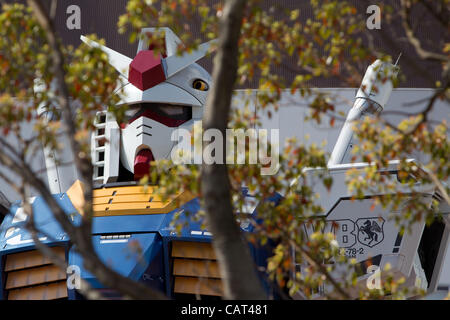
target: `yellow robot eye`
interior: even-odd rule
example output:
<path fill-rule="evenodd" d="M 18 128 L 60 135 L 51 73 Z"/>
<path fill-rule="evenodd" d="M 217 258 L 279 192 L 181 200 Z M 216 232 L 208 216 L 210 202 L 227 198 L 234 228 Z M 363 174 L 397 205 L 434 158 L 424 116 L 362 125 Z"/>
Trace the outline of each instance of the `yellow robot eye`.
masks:
<path fill-rule="evenodd" d="M 202 91 L 207 91 L 209 88 L 208 84 L 204 81 L 199 79 L 195 79 L 197 80 L 194 80 L 192 85 L 194 89 Z"/>

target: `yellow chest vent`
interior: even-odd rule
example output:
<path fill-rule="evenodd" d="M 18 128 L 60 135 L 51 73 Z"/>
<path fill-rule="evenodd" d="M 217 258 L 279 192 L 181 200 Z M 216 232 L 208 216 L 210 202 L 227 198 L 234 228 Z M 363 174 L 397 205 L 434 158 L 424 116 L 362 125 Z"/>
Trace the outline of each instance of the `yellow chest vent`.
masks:
<path fill-rule="evenodd" d="M 175 209 L 184 203 L 193 199 L 194 197 L 185 192 L 176 194 L 164 200 L 156 191 L 156 187 L 132 186 L 123 186 L 121 187 L 113 187 L 97 189 L 93 190 L 93 206 L 94 216 L 134 215 L 145 214 L 161 214 L 168 213 Z M 67 192 L 67 194 L 75 208 L 82 214 L 84 204 L 82 187 L 81 183 L 77 180 Z"/>

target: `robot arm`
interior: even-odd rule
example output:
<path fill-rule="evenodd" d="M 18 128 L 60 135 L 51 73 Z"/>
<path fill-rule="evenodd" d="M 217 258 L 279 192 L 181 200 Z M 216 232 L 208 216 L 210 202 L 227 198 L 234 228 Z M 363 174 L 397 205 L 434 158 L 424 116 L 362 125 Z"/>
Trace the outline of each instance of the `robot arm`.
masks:
<path fill-rule="evenodd" d="M 369 66 L 366 72 L 361 85 L 356 95 L 355 101 L 353 106 L 348 113 L 347 117 L 334 148 L 327 166 L 344 163 L 345 157 L 351 148 L 351 144 L 353 135 L 353 127 L 356 121 L 360 120 L 363 115 L 370 114 L 374 115 L 382 111 L 392 92 L 393 86 L 391 79 L 397 75 L 399 68 L 395 65 L 378 60 L 376 60 L 373 64 Z"/>

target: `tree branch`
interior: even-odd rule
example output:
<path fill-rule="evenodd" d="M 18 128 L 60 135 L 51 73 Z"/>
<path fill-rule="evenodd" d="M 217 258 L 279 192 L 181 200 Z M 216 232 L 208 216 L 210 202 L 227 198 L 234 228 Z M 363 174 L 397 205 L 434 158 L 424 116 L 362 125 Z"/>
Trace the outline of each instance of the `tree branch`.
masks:
<path fill-rule="evenodd" d="M 253 259 L 250 254 L 247 243 L 242 238 L 240 229 L 235 220 L 230 193 L 231 188 L 226 164 L 203 164 L 201 178 L 202 197 L 205 205 L 206 217 L 208 227 L 213 234 L 213 244 L 219 263 L 221 273 L 224 283 L 224 295 L 226 299 L 267 299 L 257 274 Z M 203 125 L 206 130 L 212 128 L 220 130 L 224 137 L 228 122 L 232 94 L 236 79 L 238 63 L 238 41 L 240 37 L 242 20 L 246 1 L 242 0 L 229 0 L 225 2 L 222 18 L 220 18 L 220 32 L 218 50 L 214 59 L 213 80 L 214 84 L 208 98 L 203 119 Z"/>
<path fill-rule="evenodd" d="M 55 28 L 52 21 L 42 4 L 40 0 L 28 0 L 28 3 L 32 9 L 39 23 L 45 32 L 47 40 L 52 50 L 53 72 L 58 90 L 58 107 L 62 110 L 62 114 L 67 130 L 67 135 L 74 158 L 74 162 L 80 175 L 80 180 L 86 188 L 84 189 L 85 207 L 85 215 L 83 218 L 83 223 L 87 227 L 82 229 L 86 237 L 90 237 L 92 218 L 92 190 L 93 186 L 92 175 L 92 166 L 88 155 L 84 153 L 75 138 L 77 130 L 73 117 L 72 110 L 70 104 L 70 94 L 65 80 L 64 61 L 64 56 L 61 50 L 60 44 L 57 38 Z"/>
<path fill-rule="evenodd" d="M 92 245 L 91 234 L 85 238 L 85 231 L 78 227 L 74 226 L 64 211 L 50 192 L 44 182 L 37 177 L 27 164 L 18 159 L 13 159 L 5 153 L 0 153 L 0 163 L 12 170 L 16 174 L 21 177 L 29 185 L 39 191 L 57 221 L 67 233 L 72 243 L 75 243 L 75 250 L 80 253 L 84 260 L 84 266 L 90 272 L 102 283 L 107 287 L 116 289 L 128 296 L 135 299 L 168 299 L 165 295 L 150 288 L 141 283 L 136 282 L 115 272 L 104 264 L 97 255 Z M 13 147 L 0 139 L 4 147 L 11 148 Z"/>
<path fill-rule="evenodd" d="M 34 243 L 37 249 L 42 252 L 45 256 L 49 258 L 53 264 L 60 268 L 64 273 L 67 273 L 67 262 L 61 258 L 51 250 L 48 246 L 41 242 L 39 238 L 39 233 L 50 238 L 52 237 L 38 229 L 35 223 L 34 216 L 34 211 L 31 205 L 28 200 L 28 195 L 25 191 L 25 185 L 23 185 L 20 192 L 22 196 L 23 205 L 24 213 L 28 216 L 28 220 L 26 224 L 26 228 L 30 233 L 32 237 Z M 81 287 L 77 289 L 82 295 L 88 299 L 102 300 L 105 298 L 97 290 L 93 289 L 88 282 L 81 278 L 80 277 Z"/>
<path fill-rule="evenodd" d="M 142 284 L 122 276 L 106 266 L 99 258 L 95 252 L 91 240 L 92 218 L 92 192 L 93 188 L 92 173 L 92 166 L 88 155 L 84 153 L 75 138 L 77 131 L 70 104 L 70 94 L 65 79 L 64 58 L 53 23 L 40 0 L 28 0 L 28 4 L 32 8 L 37 20 L 45 32 L 47 41 L 52 50 L 53 72 L 58 89 L 58 107 L 62 110 L 62 114 L 67 130 L 67 134 L 74 157 L 74 162 L 80 175 L 80 180 L 84 185 L 85 213 L 82 218 L 82 223 L 80 227 L 74 227 L 44 184 L 36 177 L 30 169 L 23 166 L 19 167 L 9 162 L 9 166 L 15 167 L 17 173 L 23 170 L 22 174 L 43 196 L 57 220 L 62 226 L 76 246 L 76 250 L 83 256 L 85 267 L 96 276 L 99 281 L 111 288 L 116 288 L 135 299 L 166 299 L 164 295 Z"/>
<path fill-rule="evenodd" d="M 443 13 L 443 11 L 439 12 L 435 6 L 434 2 L 433 4 L 427 1 L 421 0 L 420 3 L 425 6 L 430 13 L 436 18 L 436 20 L 440 22 L 445 28 L 449 28 L 450 24 L 450 21 L 448 15 L 446 17 Z M 433 2 L 435 1 L 437 0 L 433 0 Z"/>
<path fill-rule="evenodd" d="M 430 171 L 426 171 L 426 174 L 430 177 L 433 182 L 437 187 L 445 201 L 446 201 L 449 206 L 450 204 L 450 197 L 447 191 L 438 178 L 434 173 Z"/>
<path fill-rule="evenodd" d="M 409 42 L 415 49 L 420 58 L 427 60 L 433 60 L 445 62 L 448 62 L 449 58 L 447 56 L 440 54 L 428 51 L 422 48 L 420 41 L 415 35 L 411 24 L 409 20 L 410 13 L 411 9 L 411 0 L 401 0 L 401 6 L 400 15 L 402 19 L 402 24 Z"/>
<path fill-rule="evenodd" d="M 298 246 L 299 249 L 302 254 L 310 264 L 315 266 L 319 271 L 322 275 L 324 275 L 336 290 L 343 299 L 351 300 L 352 298 L 341 286 L 329 273 L 326 268 L 322 263 L 318 262 L 312 257 L 308 251 L 303 248 Z"/>

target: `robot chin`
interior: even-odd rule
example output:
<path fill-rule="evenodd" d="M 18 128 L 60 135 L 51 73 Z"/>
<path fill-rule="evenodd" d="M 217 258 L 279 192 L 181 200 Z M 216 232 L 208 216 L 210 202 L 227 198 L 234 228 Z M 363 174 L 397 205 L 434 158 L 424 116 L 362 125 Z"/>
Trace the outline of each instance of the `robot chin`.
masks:
<path fill-rule="evenodd" d="M 150 168 L 150 163 L 155 160 L 152 151 L 149 149 L 144 149 L 139 151 L 136 155 L 134 162 L 134 180 L 138 181 L 139 180 L 147 174 L 149 174 Z"/>
<path fill-rule="evenodd" d="M 121 130 L 120 162 L 126 170 L 133 174 L 130 180 L 138 180 L 149 173 L 150 166 L 149 162 L 158 160 L 167 159 L 174 144 L 171 139 L 172 133 L 178 128 L 166 126 L 152 119 L 145 117 L 140 117 L 127 126 L 126 128 Z"/>

